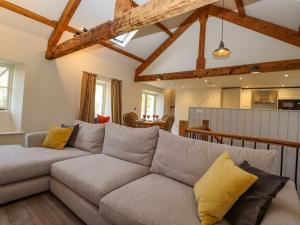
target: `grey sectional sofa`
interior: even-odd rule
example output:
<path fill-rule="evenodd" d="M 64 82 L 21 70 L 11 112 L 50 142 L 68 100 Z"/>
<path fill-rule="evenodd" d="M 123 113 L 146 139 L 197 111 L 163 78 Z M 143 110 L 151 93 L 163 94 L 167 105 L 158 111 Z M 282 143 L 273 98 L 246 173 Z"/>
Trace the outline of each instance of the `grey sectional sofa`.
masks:
<path fill-rule="evenodd" d="M 226 150 L 230 152 L 231 156 L 236 163 L 240 163 L 246 160 L 252 165 L 268 172 L 275 173 L 276 169 L 277 151 L 258 150 L 222 145 L 179 137 L 168 133 L 157 128 L 142 128 L 136 129 L 124 127 L 110 123 L 105 126 L 104 144 L 101 154 L 95 154 L 77 149 L 67 149 L 63 151 L 57 151 L 45 149 L 38 147 L 24 149 L 15 146 L 3 147 L 4 152 L 0 154 L 0 162 L 5 161 L 4 166 L 0 163 L 0 204 L 5 202 L 50 189 L 58 198 L 88 225 L 200 225 L 201 223 L 197 214 L 197 206 L 193 191 L 194 184 L 207 170 L 215 159 Z M 300 225 L 300 205 L 294 183 L 289 181 L 274 200 L 261 225 Z M 39 145 L 44 137 L 44 134 L 32 134 L 27 137 L 27 147 Z M 10 164 L 15 156 L 7 157 L 8 154 L 17 155 L 19 151 L 29 151 L 25 158 L 18 156 L 21 160 L 12 166 Z M 28 194 L 20 183 L 26 183 L 31 182 L 32 191 Z M 5 192 L 5 188 L 15 184 L 18 188 Z M 14 176 L 13 170 L 18 171 L 19 175 Z M 35 165 L 39 165 L 41 169 L 35 170 Z M 217 224 L 228 224 L 225 220 Z M 10 197 L 1 197 L 5 193 Z M 29 170 L 29 173 L 21 172 Z"/>

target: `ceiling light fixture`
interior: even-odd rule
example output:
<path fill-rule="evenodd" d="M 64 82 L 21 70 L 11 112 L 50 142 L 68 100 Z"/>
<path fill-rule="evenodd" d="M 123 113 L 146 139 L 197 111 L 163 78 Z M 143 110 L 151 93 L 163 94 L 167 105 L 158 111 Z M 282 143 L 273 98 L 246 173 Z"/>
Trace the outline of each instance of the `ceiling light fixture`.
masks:
<path fill-rule="evenodd" d="M 156 79 L 158 81 L 163 80 L 163 76 L 162 75 L 158 75 Z"/>
<path fill-rule="evenodd" d="M 251 74 L 259 74 L 260 73 L 260 69 L 258 65 L 254 65 L 251 69 Z"/>
<path fill-rule="evenodd" d="M 222 16 L 222 26 L 221 35 L 221 39 L 219 47 L 215 50 L 214 51 L 212 54 L 215 58 L 222 58 L 230 56 L 231 52 L 230 49 L 226 48 L 223 40 L 224 28 L 224 23 L 223 14 Z M 224 0 L 223 1 L 223 9 L 224 7 Z"/>
<path fill-rule="evenodd" d="M 243 78 L 241 77 L 238 78 L 241 80 L 243 80 Z"/>
<path fill-rule="evenodd" d="M 284 83 L 283 85 L 282 83 L 281 87 L 285 87 Z"/>
<path fill-rule="evenodd" d="M 287 77 L 290 75 L 286 74 L 283 76 Z"/>
<path fill-rule="evenodd" d="M 209 81 L 205 79 L 204 82 L 208 83 L 207 82 Z"/>

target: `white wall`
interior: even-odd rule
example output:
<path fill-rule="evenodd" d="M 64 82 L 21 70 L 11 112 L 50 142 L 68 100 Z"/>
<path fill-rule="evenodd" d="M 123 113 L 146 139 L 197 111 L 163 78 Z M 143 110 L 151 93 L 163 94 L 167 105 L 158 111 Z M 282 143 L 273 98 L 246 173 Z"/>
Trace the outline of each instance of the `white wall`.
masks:
<path fill-rule="evenodd" d="M 29 132 L 47 130 L 52 124 L 71 123 L 77 118 L 79 103 L 82 71 L 87 71 L 95 73 L 101 76 L 116 78 L 123 81 L 123 112 L 133 111 L 140 112 L 141 93 L 143 89 L 159 92 L 163 90 L 140 83 L 134 83 L 133 78 L 134 68 L 125 63 L 124 57 L 116 54 L 107 49 L 91 48 L 56 60 L 50 61 L 46 60 L 44 56 L 47 44 L 47 40 L 43 38 L 5 26 L 0 25 L 1 34 L 0 37 L 0 59 L 18 62 L 24 64 L 25 68 L 25 82 L 23 107 L 21 129 L 25 132 Z M 18 143 L 22 142 L 23 136 L 17 137 L 13 135 L 0 136 L 0 144 L 14 143 Z M 7 114 L 1 114 L 0 119 Z M 20 88 L 19 93 L 23 92 Z"/>
<path fill-rule="evenodd" d="M 239 88 L 232 88 L 230 89 L 222 89 L 222 108 L 240 108 L 240 103 L 241 89 Z"/>
<path fill-rule="evenodd" d="M 202 89 L 181 89 L 176 91 L 175 108 L 175 122 L 173 128 L 173 132 L 177 133 L 179 128 L 179 120 L 188 120 L 189 107 L 210 107 L 217 108 L 221 107 L 221 94 L 222 90 L 219 88 L 206 88 Z"/>

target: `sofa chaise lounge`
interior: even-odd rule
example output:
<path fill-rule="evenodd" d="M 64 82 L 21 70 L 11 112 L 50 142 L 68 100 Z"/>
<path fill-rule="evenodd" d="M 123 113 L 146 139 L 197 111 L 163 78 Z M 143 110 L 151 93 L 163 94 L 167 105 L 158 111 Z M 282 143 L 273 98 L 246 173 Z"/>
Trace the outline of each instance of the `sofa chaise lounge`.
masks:
<path fill-rule="evenodd" d="M 7 175 L 9 181 L 0 185 L 0 200 L 3 193 L 18 197 L 10 197 L 2 199 L 0 204 L 38 192 L 49 190 L 56 196 L 88 225 L 201 225 L 197 212 L 197 206 L 193 191 L 194 184 L 201 178 L 218 156 L 227 150 L 237 165 L 246 160 L 253 166 L 270 173 L 276 173 L 277 151 L 257 150 L 218 144 L 179 137 L 155 128 L 140 128 L 134 129 L 110 123 L 103 128 L 104 136 L 101 154 L 94 154 L 76 149 L 67 149 L 63 151 L 74 151 L 73 155 L 57 151 L 62 156 L 51 160 L 46 160 L 40 163 L 45 165 L 43 173 L 32 173 L 30 177 L 21 176 L 17 179 Z M 295 186 L 292 181 L 288 181 L 284 188 L 279 192 L 265 215 L 262 225 L 300 225 L 300 205 Z M 42 188 L 35 188 L 31 193 L 18 194 L 23 191 L 21 186 L 12 192 L 4 192 L 3 187 L 29 181 L 34 185 L 44 176 L 46 180 Z M 34 133 L 27 136 L 27 147 L 36 147 L 25 149 L 19 149 L 19 151 L 33 151 L 39 152 L 56 151 L 37 147 L 42 141 L 45 134 Z M 9 161 L 13 161 L 13 158 L 6 158 L 5 154 L 0 153 L 0 161 L 6 161 L 6 166 L 0 166 L 0 175 L 5 170 L 11 172 L 16 168 L 20 171 L 31 170 L 34 166 L 29 166 L 33 161 L 16 164 L 11 168 Z M 16 152 L 15 146 L 4 146 L 2 150 Z M 230 224 L 224 220 L 217 224 Z M 33 152 L 31 157 L 39 158 Z"/>

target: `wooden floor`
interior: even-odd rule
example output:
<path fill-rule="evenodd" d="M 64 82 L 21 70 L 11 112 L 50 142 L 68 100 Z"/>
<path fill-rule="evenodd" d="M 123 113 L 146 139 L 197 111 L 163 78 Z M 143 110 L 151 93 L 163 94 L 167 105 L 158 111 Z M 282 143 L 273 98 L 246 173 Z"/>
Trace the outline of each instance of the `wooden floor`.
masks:
<path fill-rule="evenodd" d="M 38 195 L 21 200 L 0 207 L 0 225 L 85 225 L 82 221 L 60 202 L 55 196 L 50 193 L 43 193 Z"/>

